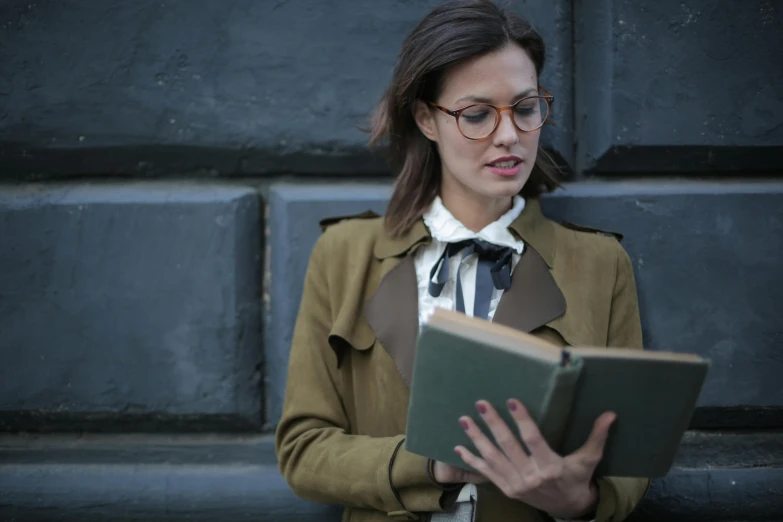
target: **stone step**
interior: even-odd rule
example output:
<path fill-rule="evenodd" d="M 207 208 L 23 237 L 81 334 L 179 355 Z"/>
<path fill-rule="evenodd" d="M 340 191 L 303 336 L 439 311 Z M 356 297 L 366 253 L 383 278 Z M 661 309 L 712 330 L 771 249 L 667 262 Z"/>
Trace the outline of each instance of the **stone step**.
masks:
<path fill-rule="evenodd" d="M 341 508 L 304 501 L 292 493 L 277 469 L 272 436 L 188 435 L 21 435 L 0 436 L 0 520 L 33 521 L 64 520 L 96 521 L 101 520 L 191 521 L 240 520 L 298 522 L 339 521 Z M 632 518 L 636 521 L 724 521 L 777 520 L 783 509 L 783 432 L 688 432 L 671 474 L 653 482 L 652 488 Z"/>

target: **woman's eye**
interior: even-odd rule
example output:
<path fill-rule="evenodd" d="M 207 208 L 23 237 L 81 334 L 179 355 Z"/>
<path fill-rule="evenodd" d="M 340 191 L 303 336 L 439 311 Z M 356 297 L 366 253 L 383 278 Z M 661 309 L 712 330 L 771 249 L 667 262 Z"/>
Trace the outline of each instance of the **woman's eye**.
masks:
<path fill-rule="evenodd" d="M 487 117 L 489 113 L 485 110 L 476 111 L 466 112 L 462 114 L 463 119 L 469 123 L 478 123 L 484 121 Z"/>
<path fill-rule="evenodd" d="M 521 105 L 516 107 L 516 114 L 523 116 L 530 116 L 536 114 L 536 105 Z"/>

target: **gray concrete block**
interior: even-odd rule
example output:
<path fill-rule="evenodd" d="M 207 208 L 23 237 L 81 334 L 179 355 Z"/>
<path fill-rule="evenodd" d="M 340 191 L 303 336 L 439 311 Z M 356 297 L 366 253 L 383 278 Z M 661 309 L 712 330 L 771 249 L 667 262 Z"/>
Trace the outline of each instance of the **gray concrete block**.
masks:
<path fill-rule="evenodd" d="M 0 467 L 0 519 L 23 521 L 77 520 L 81 521 L 124 520 L 168 521 L 183 520 L 248 520 L 284 522 L 339 521 L 342 507 L 304 501 L 293 494 L 276 468 L 272 437 L 123 435 L 59 436 L 33 437 L 25 435 L 0 437 L 0 449 L 5 457 Z M 780 433 L 711 433 L 689 432 L 686 436 L 671 474 L 653 482 L 650 491 L 629 521 L 724 521 L 779 520 L 783 487 Z"/>
<path fill-rule="evenodd" d="M 646 496 L 627 520 L 631 522 L 701 522 L 724 521 L 780 521 L 783 514 L 783 468 L 764 467 L 753 469 L 704 469 L 675 471 L 664 478 L 654 480 Z"/>
<path fill-rule="evenodd" d="M 783 148 L 783 70 L 779 53 L 783 43 L 783 21 L 773 2 L 754 0 L 739 3 L 729 0 L 636 2 L 602 0 L 574 3 L 576 163 L 578 170 L 599 173 L 678 173 L 780 171 Z"/>
<path fill-rule="evenodd" d="M 0 472 L 5 485 L 0 496 L 0 519 L 7 520 L 44 522 L 70 520 L 86 522 L 112 520 L 177 521 L 181 520 L 198 521 L 230 520 L 262 522 L 338 522 L 342 508 L 308 502 L 297 498 L 290 490 L 275 466 L 243 465 L 201 466 L 139 465 L 130 463 L 109 465 L 1 465 Z"/>
<path fill-rule="evenodd" d="M 783 433 L 779 430 L 754 430 L 750 429 L 732 430 L 710 430 L 691 430 L 686 432 L 681 440 L 672 468 L 673 472 L 703 469 L 754 468 L 783 468 Z"/>
<path fill-rule="evenodd" d="M 783 393 L 777 383 L 783 367 L 777 348 L 783 332 L 777 308 L 783 297 L 783 276 L 778 265 L 783 253 L 783 183 L 679 183 L 616 182 L 574 184 L 544 199 L 545 212 L 553 218 L 621 232 L 627 235 L 623 243 L 632 258 L 636 274 L 647 348 L 699 353 L 712 360 L 712 367 L 701 396 L 694 426 L 742 426 L 749 421 L 760 426 L 783 426 Z M 270 196 L 271 273 L 269 327 L 265 334 L 267 366 L 267 422 L 273 425 L 278 419 L 284 393 L 285 374 L 293 324 L 298 310 L 302 281 L 312 246 L 319 234 L 318 220 L 329 215 L 340 215 L 371 209 L 382 212 L 389 194 L 385 186 L 366 186 L 362 189 L 331 185 L 274 186 Z M 729 407 L 732 415 L 724 416 Z"/>
<path fill-rule="evenodd" d="M 180 467 L 157 470 L 153 467 L 109 466 L 27 466 L 7 465 L 0 467 L 0 475 L 12 485 L 1 493 L 0 518 L 21 522 L 130 520 L 173 521 L 251 520 L 262 522 L 337 522 L 341 519 L 342 507 L 318 504 L 296 498 L 273 467 Z M 783 473 L 780 469 L 763 468 L 752 470 L 721 469 L 677 472 L 653 483 L 647 496 L 628 520 L 635 522 L 759 521 L 780 521 L 781 508 L 779 492 L 783 490 Z"/>
<path fill-rule="evenodd" d="M 260 285 L 261 231 L 259 198 L 255 190 L 231 185 L 135 184 L 24 185 L 0 189 L 0 430 L 52 429 L 117 430 L 200 428 L 208 429 L 258 429 L 261 415 L 260 380 Z"/>
<path fill-rule="evenodd" d="M 22 435 L 0 435 L 0 450 L 5 456 L 0 466 L 0 520 L 68 520 L 93 521 L 116 520 L 172 521 L 181 520 L 243 520 L 265 522 L 338 522 L 342 508 L 304 501 L 294 495 L 277 469 L 273 439 L 270 435 L 160 434 L 92 434 L 84 435 L 54 434 L 42 436 Z"/>
<path fill-rule="evenodd" d="M 699 401 L 701 407 L 781 407 L 783 403 L 783 391 L 778 384 L 783 365 L 778 348 L 783 329 L 779 316 L 779 304 L 783 298 L 783 276 L 779 261 L 783 254 L 783 183 L 626 183 L 576 184 L 544 202 L 545 212 L 558 219 L 625 233 L 623 244 L 633 259 L 643 319 L 646 347 L 654 349 L 699 353 L 713 362 Z M 769 420 L 783 426 L 783 415 L 778 411 Z"/>
<path fill-rule="evenodd" d="M 0 6 L 0 19 L 8 20 L 0 37 L 0 177 L 126 174 L 149 176 L 186 172 L 196 175 L 297 172 L 346 174 L 387 172 L 384 162 L 366 151 L 367 136 L 356 127 L 367 125 L 367 116 L 387 86 L 402 40 L 438 1 L 398 2 L 368 2 L 340 1 L 258 2 L 243 0 L 174 2 L 113 0 L 78 4 L 34 3 L 11 0 Z M 547 132 L 545 139 L 567 157 L 571 156 L 571 3 L 560 0 L 554 3 L 520 2 L 514 7 L 530 18 L 548 40 L 550 60 L 541 82 L 557 96 L 555 116 L 561 123 Z"/>
<path fill-rule="evenodd" d="M 321 232 L 318 222 L 326 217 L 359 213 L 369 209 L 382 214 L 391 193 L 386 185 L 348 184 L 308 185 L 292 185 L 282 184 L 271 187 L 268 199 L 269 253 L 268 300 L 265 304 L 264 355 L 266 364 L 264 393 L 266 418 L 269 427 L 273 427 L 280 417 L 284 397 L 288 358 L 294 325 L 301 300 L 303 281 L 312 248 Z"/>

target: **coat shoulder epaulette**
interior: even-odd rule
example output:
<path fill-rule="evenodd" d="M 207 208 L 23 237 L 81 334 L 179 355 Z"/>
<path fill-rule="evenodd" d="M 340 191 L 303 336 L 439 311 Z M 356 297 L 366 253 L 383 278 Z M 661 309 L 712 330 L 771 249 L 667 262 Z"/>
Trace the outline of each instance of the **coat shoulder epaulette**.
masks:
<path fill-rule="evenodd" d="M 371 219 L 376 218 L 381 216 L 375 212 L 371 210 L 367 210 L 358 214 L 329 217 L 325 218 L 319 221 L 319 225 L 322 231 L 324 231 L 329 227 L 342 221 L 354 219 Z"/>
<path fill-rule="evenodd" d="M 615 237 L 620 243 L 624 237 L 621 233 L 610 231 L 589 227 L 584 226 L 565 221 L 560 221 L 559 224 L 567 228 L 578 231 L 590 233 L 599 234 L 610 237 Z"/>

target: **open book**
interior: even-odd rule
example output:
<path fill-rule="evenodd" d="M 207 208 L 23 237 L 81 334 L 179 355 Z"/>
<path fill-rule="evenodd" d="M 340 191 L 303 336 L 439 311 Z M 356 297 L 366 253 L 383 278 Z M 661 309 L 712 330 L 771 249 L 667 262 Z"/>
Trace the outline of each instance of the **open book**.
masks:
<path fill-rule="evenodd" d="M 465 469 L 470 469 L 452 450 L 457 445 L 462 445 L 479 454 L 457 422 L 460 416 L 471 415 L 492 441 L 492 436 L 475 411 L 475 402 L 482 399 L 491 403 L 518 436 L 518 430 L 506 407 L 508 398 L 519 399 L 534 418 L 550 447 L 561 455 L 571 454 L 585 443 L 598 416 L 605 411 L 613 411 L 618 415 L 610 430 L 603 458 L 596 471 L 599 476 L 656 477 L 668 474 L 683 435 L 688 426 L 710 363 L 696 355 L 620 348 L 557 347 L 529 334 L 498 324 L 439 309 L 422 328 L 417 345 L 407 423 L 405 449 Z"/>

